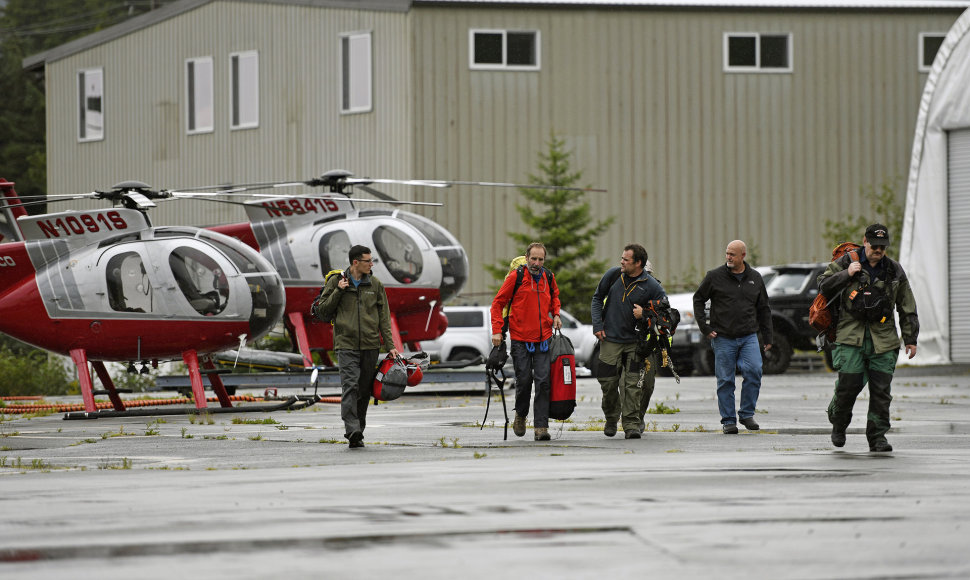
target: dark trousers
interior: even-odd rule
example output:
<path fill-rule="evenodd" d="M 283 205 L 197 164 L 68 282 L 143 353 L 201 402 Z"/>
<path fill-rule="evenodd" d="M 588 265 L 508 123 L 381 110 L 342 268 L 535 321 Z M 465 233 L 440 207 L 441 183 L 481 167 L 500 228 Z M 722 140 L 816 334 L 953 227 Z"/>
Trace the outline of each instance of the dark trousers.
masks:
<path fill-rule="evenodd" d="M 548 428 L 550 397 L 551 391 L 550 378 L 551 352 L 541 352 L 537 343 L 534 353 L 527 350 L 527 343 L 513 340 L 511 344 L 511 356 L 513 360 L 516 382 L 515 411 L 518 416 L 527 417 L 529 412 L 533 383 L 535 384 L 534 413 L 533 425 L 537 428 Z"/>
<path fill-rule="evenodd" d="M 341 417 L 345 426 L 345 438 L 355 431 L 363 432 L 365 427 L 367 410 L 373 390 L 373 382 L 376 375 L 376 367 L 379 354 L 378 349 L 360 351 L 352 350 L 337 350 L 336 352 L 341 382 Z"/>
<path fill-rule="evenodd" d="M 871 337 L 867 330 L 861 347 L 841 344 L 836 344 L 833 354 L 833 365 L 839 372 L 834 394 L 827 411 L 830 422 L 837 431 L 844 432 L 851 422 L 854 402 L 868 382 L 869 394 L 866 434 L 870 445 L 874 445 L 885 440 L 885 436 L 890 427 L 891 384 L 899 349 L 875 354 Z"/>

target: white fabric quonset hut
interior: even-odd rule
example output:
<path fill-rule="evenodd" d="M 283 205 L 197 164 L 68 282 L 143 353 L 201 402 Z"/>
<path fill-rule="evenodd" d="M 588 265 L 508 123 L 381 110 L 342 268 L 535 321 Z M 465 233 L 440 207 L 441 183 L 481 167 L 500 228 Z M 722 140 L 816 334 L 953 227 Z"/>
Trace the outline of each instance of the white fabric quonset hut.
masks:
<path fill-rule="evenodd" d="M 923 92 L 916 127 L 908 184 L 902 239 L 899 248 L 899 259 L 909 277 L 917 302 L 921 327 L 917 357 L 907 363 L 920 364 L 970 363 L 970 10 L 966 10 L 951 28 L 937 54 Z"/>

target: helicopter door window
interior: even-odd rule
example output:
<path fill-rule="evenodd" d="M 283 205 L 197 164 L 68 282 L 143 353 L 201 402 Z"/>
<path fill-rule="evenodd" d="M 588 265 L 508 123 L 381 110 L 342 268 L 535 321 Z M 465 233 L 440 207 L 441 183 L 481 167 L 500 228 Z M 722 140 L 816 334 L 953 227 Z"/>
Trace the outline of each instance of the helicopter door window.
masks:
<path fill-rule="evenodd" d="M 115 311 L 124 312 L 151 312 L 153 304 L 153 292 L 141 258 L 136 252 L 126 252 L 115 256 L 110 259 L 107 266 L 107 293 L 110 308 Z"/>
<path fill-rule="evenodd" d="M 335 269 L 347 264 L 349 252 L 351 245 L 348 234 L 342 230 L 326 233 L 321 239 L 319 247 L 320 256 L 322 271 L 324 275 Z"/>
<path fill-rule="evenodd" d="M 403 231 L 389 226 L 379 226 L 374 230 L 373 237 L 374 243 L 384 265 L 392 276 L 399 282 L 406 284 L 414 283 L 420 277 L 423 266 L 423 261 L 420 249 L 417 241 Z"/>
<path fill-rule="evenodd" d="M 215 260 L 195 248 L 185 247 L 180 247 L 173 250 L 169 258 L 169 264 L 176 279 L 179 288 L 194 310 L 203 315 L 214 315 L 223 311 L 227 304 L 229 291 L 228 280 L 226 276 Z"/>

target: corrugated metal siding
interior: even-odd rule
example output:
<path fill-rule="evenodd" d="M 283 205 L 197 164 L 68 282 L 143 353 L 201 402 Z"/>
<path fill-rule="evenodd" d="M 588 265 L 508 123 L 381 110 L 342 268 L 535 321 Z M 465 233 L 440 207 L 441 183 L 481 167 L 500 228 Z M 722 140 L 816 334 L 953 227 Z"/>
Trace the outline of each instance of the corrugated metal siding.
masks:
<path fill-rule="evenodd" d="M 778 11 L 766 12 L 419 6 L 407 14 L 247 2 L 215 2 L 50 64 L 47 69 L 49 192 L 69 193 L 107 187 L 124 179 L 140 179 L 158 187 L 305 178 L 339 167 L 370 176 L 526 181 L 553 130 L 575 149 L 574 168 L 584 170 L 584 182 L 611 190 L 607 195 L 592 195 L 596 217 L 617 216 L 617 222 L 601 242 L 596 256 L 613 262 L 624 243 L 640 240 L 647 247 L 662 279 L 669 283 L 687 280 L 720 262 L 725 243 L 738 236 L 748 241 L 762 264 L 821 258 L 829 254 L 820 238 L 826 218 L 865 213 L 859 188 L 905 174 L 924 75 L 918 74 L 918 33 L 947 30 L 959 13 Z M 448 201 L 444 209 L 419 210 L 454 231 L 471 255 L 472 273 L 466 292 L 484 291 L 492 283 L 480 267 L 518 254 L 504 232 L 522 229 L 515 206 L 520 200 L 517 190 L 462 189 L 416 193 L 412 197 Z M 492 28 L 540 30 L 542 70 L 535 72 L 469 71 L 468 29 Z M 723 32 L 793 33 L 793 70 L 791 74 L 727 74 L 722 72 Z M 374 113 L 340 115 L 339 33 L 373 29 Z M 242 50 L 259 50 L 260 128 L 229 131 L 228 54 Z M 215 71 L 216 130 L 208 135 L 185 135 L 184 58 L 212 55 Z M 76 143 L 76 71 L 104 66 L 105 141 Z M 168 203 L 152 214 L 157 224 L 202 224 L 240 220 L 243 212 L 225 205 Z M 412 198 L 405 189 L 390 192 Z"/>
<path fill-rule="evenodd" d="M 216 2 L 138 32 L 48 65 L 47 84 L 51 105 L 48 111 L 49 192 L 68 193 L 107 188 L 119 181 L 136 178 L 159 188 L 281 179 L 307 179 L 333 168 L 347 168 L 361 175 L 406 176 L 411 163 L 406 143 L 409 126 L 407 96 L 406 14 L 233 2 Z M 341 115 L 339 34 L 348 32 L 373 30 L 374 78 L 374 111 L 366 114 Z M 253 130 L 230 130 L 229 87 L 229 53 L 245 50 L 259 51 L 260 99 L 260 128 Z M 185 130 L 185 58 L 211 55 L 214 67 L 215 132 L 188 136 Z M 80 144 L 76 140 L 76 73 L 80 68 L 104 67 L 105 140 Z M 201 224 L 244 220 L 241 208 L 201 202 L 166 203 L 151 214 L 156 224 Z"/>
<path fill-rule="evenodd" d="M 903 13 L 803 13 L 550 10 L 422 7 L 413 10 L 415 173 L 444 178 L 521 181 L 537 171 L 538 155 L 553 130 L 575 148 L 574 167 L 585 171 L 584 181 L 611 190 L 607 196 L 591 196 L 598 217 L 616 216 L 618 222 L 601 241 L 597 257 L 614 261 L 625 242 L 641 241 L 648 249 L 662 279 L 680 282 L 720 263 L 728 240 L 745 238 L 762 264 L 823 258 L 829 253 L 821 239 L 825 219 L 866 213 L 859 188 L 905 174 L 922 83 L 917 64 L 919 32 L 946 31 L 959 14 Z M 503 232 L 522 229 L 515 207 L 517 192 L 464 191 L 451 194 L 458 202 L 428 213 L 454 232 L 469 251 L 473 269 L 469 291 L 484 291 L 492 282 L 479 266 L 520 253 Z M 540 29 L 542 67 L 540 72 L 469 71 L 467 30 L 474 28 Z M 722 72 L 724 32 L 792 33 L 792 74 L 729 74 Z"/>
<path fill-rule="evenodd" d="M 970 314 L 970 266 L 965 257 L 970 246 L 970 234 L 965 226 L 970 222 L 970 129 L 951 130 L 948 134 L 948 218 L 949 246 L 947 254 L 949 258 L 949 326 L 951 334 L 950 353 L 951 360 L 956 363 L 970 362 L 970 327 L 965 322 Z"/>

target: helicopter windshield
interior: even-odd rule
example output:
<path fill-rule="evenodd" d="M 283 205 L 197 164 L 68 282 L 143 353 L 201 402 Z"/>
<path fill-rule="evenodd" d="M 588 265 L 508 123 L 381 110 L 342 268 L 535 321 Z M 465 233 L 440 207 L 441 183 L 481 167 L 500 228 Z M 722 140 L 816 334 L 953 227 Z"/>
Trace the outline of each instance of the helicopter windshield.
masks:
<path fill-rule="evenodd" d="M 423 268 L 423 259 L 417 241 L 403 231 L 389 226 L 382 225 L 374 229 L 373 238 L 376 249 L 389 273 L 399 282 L 406 284 L 414 283 L 420 276 Z"/>
<path fill-rule="evenodd" d="M 203 315 L 214 315 L 223 311 L 227 305 L 229 293 L 229 285 L 226 276 L 213 259 L 194 248 L 183 246 L 172 251 L 169 258 L 169 264 L 176 279 L 179 288 L 194 310 Z"/>
<path fill-rule="evenodd" d="M 125 252 L 112 257 L 109 261 L 106 270 L 109 306 L 113 310 L 121 312 L 152 312 L 154 303 L 152 286 L 149 282 L 141 256 L 135 252 Z"/>
<path fill-rule="evenodd" d="M 350 240 L 348 234 L 342 230 L 338 230 L 325 234 L 321 239 L 319 248 L 322 271 L 325 274 L 346 264 L 351 246 Z"/>

